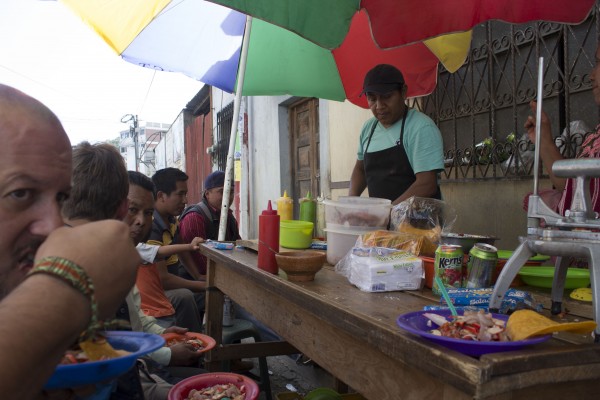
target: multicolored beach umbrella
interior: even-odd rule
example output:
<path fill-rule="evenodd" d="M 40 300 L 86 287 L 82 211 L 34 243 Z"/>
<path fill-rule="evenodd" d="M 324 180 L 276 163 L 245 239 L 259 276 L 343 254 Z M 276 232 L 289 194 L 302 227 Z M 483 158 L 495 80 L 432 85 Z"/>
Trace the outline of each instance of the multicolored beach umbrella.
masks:
<path fill-rule="evenodd" d="M 243 95 L 277 95 L 286 94 L 352 102 L 366 108 L 366 100 L 359 95 L 365 73 L 379 63 L 394 64 L 405 74 L 409 97 L 428 95 L 435 88 L 439 61 L 452 73 L 464 63 L 469 50 L 471 36 L 469 28 L 488 19 L 501 19 L 511 22 L 521 22 L 542 19 L 564 22 L 578 22 L 586 18 L 595 0 L 581 0 L 567 4 L 563 0 L 500 0 L 482 2 L 478 0 L 252 0 L 61 0 L 90 26 L 124 59 L 137 65 L 162 70 L 179 72 L 229 92 L 235 92 L 246 13 L 255 17 L 249 39 Z"/>

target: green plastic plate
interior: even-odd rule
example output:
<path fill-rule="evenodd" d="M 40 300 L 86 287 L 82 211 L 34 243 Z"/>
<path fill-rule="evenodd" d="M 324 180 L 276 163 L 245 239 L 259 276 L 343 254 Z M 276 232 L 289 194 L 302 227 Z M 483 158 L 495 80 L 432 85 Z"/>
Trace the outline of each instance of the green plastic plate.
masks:
<path fill-rule="evenodd" d="M 552 284 L 554 275 L 554 267 L 550 266 L 534 266 L 528 267 L 526 266 L 521 268 L 519 275 L 526 285 L 545 288 L 552 288 Z M 573 289 L 587 287 L 590 283 L 590 277 L 589 270 L 578 268 L 569 268 L 567 272 L 567 276 L 565 284 L 565 289 Z"/>
<path fill-rule="evenodd" d="M 500 259 L 509 259 L 515 251 L 507 250 L 498 250 L 497 252 L 499 260 Z M 551 258 L 550 257 L 550 256 L 538 254 L 537 255 L 530 258 L 529 261 L 545 261 Z"/>

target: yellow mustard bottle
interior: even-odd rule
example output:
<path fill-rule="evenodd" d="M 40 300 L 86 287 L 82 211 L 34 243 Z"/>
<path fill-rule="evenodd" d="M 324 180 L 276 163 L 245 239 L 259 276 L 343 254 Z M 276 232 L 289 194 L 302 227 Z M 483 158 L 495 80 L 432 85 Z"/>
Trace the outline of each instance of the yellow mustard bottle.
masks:
<path fill-rule="evenodd" d="M 280 217 L 280 221 L 289 220 L 293 220 L 293 199 L 287 196 L 287 191 L 284 191 L 284 195 L 276 201 L 277 207 L 277 213 Z"/>

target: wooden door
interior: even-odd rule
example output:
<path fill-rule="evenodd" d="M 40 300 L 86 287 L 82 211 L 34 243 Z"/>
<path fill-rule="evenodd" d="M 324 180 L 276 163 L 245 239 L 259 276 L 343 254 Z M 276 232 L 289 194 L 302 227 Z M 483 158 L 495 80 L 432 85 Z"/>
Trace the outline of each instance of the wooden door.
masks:
<path fill-rule="evenodd" d="M 292 182 L 294 182 L 294 191 L 293 195 L 295 202 L 294 213 L 296 218 L 298 215 L 298 199 L 304 197 L 310 191 L 312 197 L 315 198 L 320 194 L 320 167 L 319 146 L 318 99 L 314 98 L 301 100 L 290 107 L 290 135 L 292 171 Z"/>

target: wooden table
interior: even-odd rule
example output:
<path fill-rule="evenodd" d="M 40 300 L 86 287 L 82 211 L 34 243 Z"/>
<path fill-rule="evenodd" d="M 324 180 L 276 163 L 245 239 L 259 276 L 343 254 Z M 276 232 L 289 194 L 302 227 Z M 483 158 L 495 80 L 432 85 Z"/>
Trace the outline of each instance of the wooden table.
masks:
<path fill-rule="evenodd" d="M 394 322 L 397 316 L 406 312 L 420 310 L 424 305 L 438 303 L 429 291 L 371 293 L 361 292 L 329 266 L 323 268 L 312 283 L 288 283 L 283 272 L 278 276 L 256 269 L 256 252 L 237 248 L 230 251 L 219 251 L 203 245 L 201 252 L 208 257 L 207 333 L 219 342 L 222 326 L 222 298 L 224 293 L 274 330 L 289 343 L 338 378 L 369 399 L 503 399 L 538 399 L 571 398 L 576 399 L 597 398 L 600 393 L 600 344 L 573 344 L 583 339 L 576 335 L 565 335 L 563 339 L 554 339 L 526 350 L 485 355 L 477 359 L 454 352 L 401 330 Z M 291 353 L 295 349 L 282 342 L 271 344 L 218 346 L 206 356 L 206 364 L 208 369 L 217 369 L 222 359 Z M 590 310 L 584 306 L 577 309 L 584 314 Z"/>

